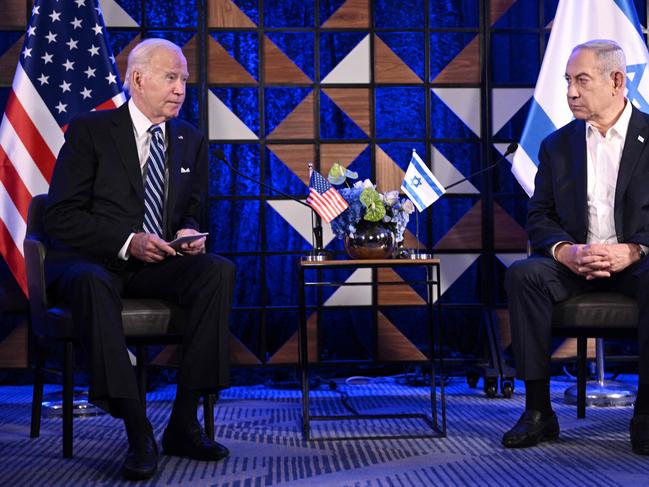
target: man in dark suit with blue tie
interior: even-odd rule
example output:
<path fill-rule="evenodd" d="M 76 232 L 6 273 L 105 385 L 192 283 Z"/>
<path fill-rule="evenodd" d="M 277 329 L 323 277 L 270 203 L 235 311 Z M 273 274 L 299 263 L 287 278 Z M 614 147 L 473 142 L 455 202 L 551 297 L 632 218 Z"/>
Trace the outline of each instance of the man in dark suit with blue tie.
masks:
<path fill-rule="evenodd" d="M 541 145 L 534 193 L 529 202 L 527 230 L 534 253 L 531 257 L 512 265 L 506 275 L 514 353 L 518 376 L 526 381 L 526 408 L 516 425 L 503 436 L 503 446 L 510 448 L 528 447 L 559 436 L 559 424 L 551 406 L 549 392 L 552 306 L 556 303 L 588 290 L 616 290 L 637 299 L 639 306 L 639 388 L 630 428 L 632 449 L 638 454 L 649 455 L 649 259 L 645 259 L 649 241 L 649 116 L 637 110 L 625 96 L 626 64 L 624 53 L 616 42 L 605 40 L 595 40 L 576 46 L 566 66 L 567 100 L 575 119 L 546 138 Z"/>
<path fill-rule="evenodd" d="M 196 419 L 200 391 L 228 386 L 228 325 L 234 281 L 234 265 L 222 257 L 205 253 L 205 237 L 181 245 L 178 252 L 166 242 L 180 236 L 197 234 L 207 175 L 207 140 L 193 126 L 176 118 L 184 100 L 188 75 L 186 59 L 178 46 L 164 39 L 149 39 L 137 45 L 129 55 L 125 86 L 131 95 L 128 103 L 113 111 L 91 112 L 71 121 L 52 176 L 45 219 L 50 245 L 46 261 L 46 278 L 53 293 L 69 304 L 88 358 L 90 377 L 90 399 L 124 421 L 130 447 L 121 472 L 128 479 L 147 479 L 157 470 L 157 445 L 141 402 L 121 326 L 121 297 L 161 298 L 178 303 L 186 309 L 188 318 L 184 332 L 183 353 L 173 409 L 161 443 L 166 454 L 216 461 L 228 455 L 227 449 L 208 438 Z"/>

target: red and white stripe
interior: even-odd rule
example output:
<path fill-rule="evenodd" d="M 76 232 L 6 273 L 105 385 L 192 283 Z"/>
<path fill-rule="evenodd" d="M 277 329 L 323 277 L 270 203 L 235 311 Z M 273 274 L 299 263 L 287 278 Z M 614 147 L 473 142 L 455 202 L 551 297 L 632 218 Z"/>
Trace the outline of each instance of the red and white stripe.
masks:
<path fill-rule="evenodd" d="M 310 188 L 310 193 L 307 201 L 323 220 L 329 223 L 335 218 L 348 208 L 348 204 L 335 188 L 332 187 L 322 194 L 318 193 L 314 188 Z"/>
<path fill-rule="evenodd" d="M 19 62 L 0 127 L 0 251 L 21 288 L 27 295 L 27 289 L 23 251 L 23 242 L 25 237 L 28 208 L 33 195 L 47 193 L 58 153 L 64 142 L 64 130 L 58 124 Z M 125 101 L 124 93 L 121 93 L 104 103 L 97 108 L 115 108 Z"/>

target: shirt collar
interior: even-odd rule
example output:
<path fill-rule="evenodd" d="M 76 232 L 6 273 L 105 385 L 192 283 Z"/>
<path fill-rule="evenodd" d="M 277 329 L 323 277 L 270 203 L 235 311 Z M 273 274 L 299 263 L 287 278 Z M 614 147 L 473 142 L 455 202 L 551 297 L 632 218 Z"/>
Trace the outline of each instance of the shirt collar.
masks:
<path fill-rule="evenodd" d="M 136 105 L 131 97 L 128 103 L 128 107 L 135 132 L 138 138 L 144 135 L 149 129 L 153 124 L 141 111 Z M 161 123 L 157 125 L 161 128 L 163 137 L 166 135 L 166 123 Z"/>
<path fill-rule="evenodd" d="M 617 134 L 625 141 L 632 112 L 631 102 L 625 98 L 625 106 L 620 116 L 614 125 L 607 132 L 607 134 L 613 131 Z M 588 132 L 588 136 L 598 131 L 597 129 L 587 122 Z"/>

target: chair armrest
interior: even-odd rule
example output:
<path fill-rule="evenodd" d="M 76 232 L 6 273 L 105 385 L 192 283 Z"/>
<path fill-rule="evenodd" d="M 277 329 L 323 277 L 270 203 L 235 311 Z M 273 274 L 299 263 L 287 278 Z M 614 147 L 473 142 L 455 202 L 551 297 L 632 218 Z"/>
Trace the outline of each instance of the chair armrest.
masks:
<path fill-rule="evenodd" d="M 44 266 L 46 251 L 45 245 L 40 241 L 28 235 L 24 241 L 24 254 L 26 269 L 30 308 L 32 320 L 38 320 L 43 318 L 48 307 Z"/>

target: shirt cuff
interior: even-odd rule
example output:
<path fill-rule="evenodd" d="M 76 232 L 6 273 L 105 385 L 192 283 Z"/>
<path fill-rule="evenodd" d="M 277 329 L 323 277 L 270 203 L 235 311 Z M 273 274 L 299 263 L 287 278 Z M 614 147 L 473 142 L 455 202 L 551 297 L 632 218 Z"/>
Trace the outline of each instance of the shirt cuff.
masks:
<path fill-rule="evenodd" d="M 573 244 L 573 242 L 567 241 L 560 241 L 556 243 L 550 248 L 550 253 L 554 260 L 558 260 L 556 256 L 555 252 L 558 246 L 565 243 L 568 244 Z"/>
<path fill-rule="evenodd" d="M 118 258 L 122 260 L 128 260 L 130 256 L 127 252 L 131 241 L 132 239 L 135 235 L 135 233 L 131 233 L 124 244 L 121 248 L 118 254 Z"/>

